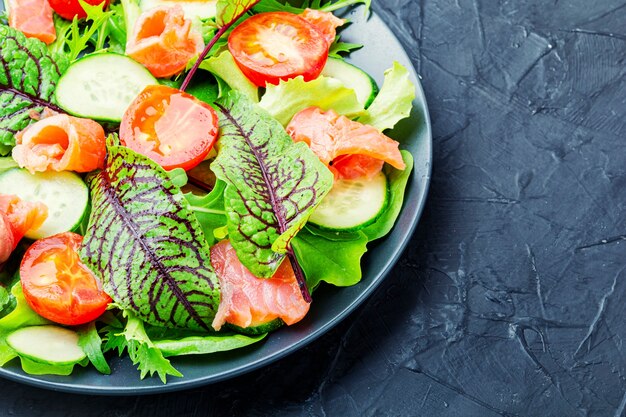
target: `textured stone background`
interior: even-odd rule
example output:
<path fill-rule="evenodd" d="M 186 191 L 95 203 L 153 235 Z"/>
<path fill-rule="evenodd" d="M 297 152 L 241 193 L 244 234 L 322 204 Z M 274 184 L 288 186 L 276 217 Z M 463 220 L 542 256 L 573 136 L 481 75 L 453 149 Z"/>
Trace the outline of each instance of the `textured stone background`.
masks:
<path fill-rule="evenodd" d="M 53 393 L 0 380 L 0 415 L 33 416 L 310 416 L 623 416 L 626 408 L 626 350 L 624 346 L 626 302 L 626 217 L 623 212 L 626 201 L 626 77 L 626 1 L 611 0 L 374 0 L 375 8 L 401 38 L 423 79 L 434 127 L 434 167 L 430 198 L 420 226 L 403 259 L 375 295 L 351 318 L 312 345 L 270 367 L 224 383 L 187 392 L 137 398 L 104 398 Z"/>

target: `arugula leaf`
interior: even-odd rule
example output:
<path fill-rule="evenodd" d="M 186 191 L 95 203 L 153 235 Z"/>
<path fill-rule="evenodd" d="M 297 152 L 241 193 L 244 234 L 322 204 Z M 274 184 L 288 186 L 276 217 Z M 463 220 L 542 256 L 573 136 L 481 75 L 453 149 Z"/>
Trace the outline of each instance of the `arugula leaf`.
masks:
<path fill-rule="evenodd" d="M 162 353 L 164 357 L 198 354 L 206 354 L 232 350 L 247 346 L 257 342 L 265 338 L 267 333 L 256 336 L 248 336 L 237 334 L 220 334 L 201 336 L 191 336 L 179 339 L 170 339 L 154 340 L 154 344 Z"/>
<path fill-rule="evenodd" d="M 32 122 L 32 115 L 42 111 L 47 107 L 57 111 L 61 111 L 53 102 L 53 96 L 57 81 L 68 65 L 68 61 L 64 56 L 50 53 L 45 44 L 37 39 L 26 38 L 20 31 L 0 24 L 0 156 L 7 154 L 15 144 L 14 135 Z"/>
<path fill-rule="evenodd" d="M 240 91 L 253 101 L 258 103 L 259 99 L 259 93 L 258 89 L 243 73 L 236 64 L 232 55 L 227 49 L 216 56 L 213 56 L 205 60 L 200 64 L 199 68 L 206 70 L 225 81 L 231 89 Z"/>
<path fill-rule="evenodd" d="M 94 48 L 94 53 L 104 49 L 106 41 L 109 37 L 108 22 L 117 9 L 105 11 L 105 7 L 106 3 L 104 1 L 98 5 L 92 5 L 82 0 L 78 1 L 87 14 L 84 22 L 91 22 L 83 26 L 76 16 L 68 26 L 59 24 L 56 26 L 57 32 L 57 38 L 52 47 L 59 52 L 64 52 L 68 49 L 67 55 L 71 61 L 76 60 L 83 51 L 91 44 Z"/>
<path fill-rule="evenodd" d="M 227 225 L 227 220 L 224 199 L 224 192 L 226 185 L 225 181 L 218 180 L 211 192 L 204 196 L 198 196 L 192 193 L 186 193 L 185 196 L 195 214 L 198 221 L 202 228 L 208 245 L 211 246 L 217 242 L 214 231 Z"/>
<path fill-rule="evenodd" d="M 120 356 L 126 349 L 133 364 L 137 366 L 140 373 L 140 378 L 144 379 L 147 375 L 152 376 L 156 373 L 164 384 L 168 375 L 182 377 L 182 374 L 172 366 L 169 360 L 165 358 L 159 349 L 148 336 L 144 327 L 144 323 L 134 314 L 128 310 L 124 310 L 124 315 L 128 319 L 125 327 L 122 331 L 111 326 L 106 327 L 107 334 L 105 340 L 104 351 L 116 350 Z"/>
<path fill-rule="evenodd" d="M 0 318 L 4 317 L 7 315 L 15 308 L 16 304 L 15 298 L 9 293 L 5 287 L 0 286 Z"/>
<path fill-rule="evenodd" d="M 102 341 L 94 322 L 90 322 L 81 326 L 76 329 L 79 336 L 78 344 L 83 349 L 89 360 L 100 373 L 108 375 L 112 372 L 104 356 L 102 349 Z"/>
<path fill-rule="evenodd" d="M 102 277 L 103 287 L 122 308 L 131 310 L 147 323 L 167 327 L 180 327 L 209 330 L 219 304 L 219 283 L 210 263 L 209 251 L 199 224 L 182 192 L 174 185 L 167 172 L 152 160 L 125 147 L 108 146 L 104 170 L 88 176 L 87 181 L 91 191 L 92 213 L 80 253 L 81 260 Z"/>
<path fill-rule="evenodd" d="M 385 71 L 385 76 L 382 88 L 366 111 L 364 115 L 357 120 L 364 124 L 370 125 L 381 131 L 393 128 L 397 122 L 410 116 L 413 101 L 415 97 L 415 86 L 409 78 L 409 73 L 407 69 L 397 62 L 394 62 L 393 67 Z"/>
<path fill-rule="evenodd" d="M 299 262 L 307 278 L 307 284 L 311 290 L 316 288 L 321 281 L 341 287 L 354 285 L 362 279 L 360 260 L 367 250 L 368 237 L 362 232 L 342 232 L 341 235 L 322 231 L 312 226 L 307 226 L 292 240 L 292 246 Z"/>
<path fill-rule="evenodd" d="M 333 175 L 305 143 L 294 143 L 279 123 L 240 93 L 233 91 L 215 104 L 220 117 L 221 137 L 218 143 L 218 155 L 211 167 L 216 176 L 227 183 L 224 195 L 230 240 L 242 264 L 258 277 L 270 278 L 286 256 L 290 239 L 303 227 L 313 210 L 332 187 Z"/>
<path fill-rule="evenodd" d="M 411 172 L 413 168 L 413 158 L 411 153 L 405 150 L 401 150 L 402 157 L 407 167 L 402 171 L 395 169 L 387 164 L 385 164 L 384 171 L 387 177 L 389 186 L 389 203 L 385 212 L 372 224 L 361 230 L 368 238 L 370 242 L 385 236 L 391 231 L 401 210 L 404 198 L 405 190 Z"/>
<path fill-rule="evenodd" d="M 354 90 L 346 87 L 341 81 L 333 78 L 321 76 L 314 80 L 306 82 L 302 76 L 297 77 L 286 81 L 282 81 L 277 85 L 268 85 L 266 91 L 259 104 L 284 126 L 288 124 L 295 114 L 302 110 L 312 106 L 320 107 L 323 111 L 334 109 L 338 114 L 345 115 L 351 119 L 363 113 L 363 105 L 359 101 Z"/>
<path fill-rule="evenodd" d="M 350 54 L 350 53 L 363 47 L 363 45 L 359 44 L 343 42 L 339 41 L 339 36 L 330 47 L 329 52 L 329 57 L 337 58 L 342 59 L 344 55 Z"/>

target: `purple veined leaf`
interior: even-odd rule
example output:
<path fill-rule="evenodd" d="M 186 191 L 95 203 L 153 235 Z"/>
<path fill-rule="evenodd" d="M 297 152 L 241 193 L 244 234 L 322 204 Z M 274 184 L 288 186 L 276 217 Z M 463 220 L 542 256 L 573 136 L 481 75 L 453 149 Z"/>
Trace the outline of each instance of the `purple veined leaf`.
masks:
<path fill-rule="evenodd" d="M 289 258 L 306 301 L 310 300 L 302 272 L 290 247 L 290 241 L 305 224 L 312 212 L 330 190 L 334 180 L 333 175 L 305 143 L 294 143 L 281 124 L 241 93 L 233 91 L 215 103 L 220 119 L 221 136 L 218 143 L 219 153 L 211 167 L 217 177 L 227 183 L 224 195 L 227 224 L 230 240 L 242 264 L 257 277 L 270 278 L 286 257 Z"/>
<path fill-rule="evenodd" d="M 92 213 L 80 253 L 81 260 L 100 276 L 105 290 L 121 308 L 132 311 L 143 321 L 158 326 L 209 330 L 220 301 L 219 283 L 210 262 L 209 250 L 200 225 L 183 194 L 172 182 L 170 176 L 155 162 L 125 147 L 109 145 L 104 169 L 89 176 L 87 180 L 92 196 Z"/>
<path fill-rule="evenodd" d="M 34 121 L 32 117 L 33 113 L 41 113 L 46 107 L 56 111 L 63 111 L 54 104 L 53 96 L 57 81 L 69 64 L 67 58 L 61 55 L 50 54 L 45 44 L 37 39 L 26 38 L 21 32 L 5 25 L 0 25 L 0 155 L 6 155 L 15 144 L 14 135 Z"/>
<path fill-rule="evenodd" d="M 181 91 L 185 91 L 192 79 L 198 68 L 202 62 L 216 43 L 230 28 L 234 24 L 246 13 L 256 5 L 261 0 L 217 0 L 217 7 L 216 23 L 219 29 L 211 40 L 200 54 L 193 66 L 187 74 L 180 88 Z"/>

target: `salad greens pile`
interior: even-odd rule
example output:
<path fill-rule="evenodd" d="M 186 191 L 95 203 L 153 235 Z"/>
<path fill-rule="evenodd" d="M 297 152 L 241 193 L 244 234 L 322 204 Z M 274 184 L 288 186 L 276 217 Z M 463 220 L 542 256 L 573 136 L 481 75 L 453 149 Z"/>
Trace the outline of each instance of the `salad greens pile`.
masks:
<path fill-rule="evenodd" d="M 370 242 L 389 234 L 401 210 L 405 189 L 414 163 L 410 153 L 403 150 L 404 171 L 385 165 L 384 209 L 369 223 L 336 231 L 308 221 L 310 216 L 333 188 L 334 175 L 306 143 L 295 142 L 284 129 L 299 111 L 315 106 L 384 131 L 393 128 L 397 122 L 409 116 L 416 90 L 406 69 L 396 62 L 386 71 L 380 92 L 371 77 L 373 101 L 368 105 L 346 81 L 323 74 L 309 82 L 300 76 L 260 89 L 241 71 L 226 44 L 229 33 L 252 15 L 267 12 L 301 13 L 308 8 L 329 12 L 362 3 L 368 11 L 371 0 L 309 0 L 297 3 L 275 0 L 218 0 L 216 17 L 195 20 L 207 46 L 197 59 L 190 61 L 182 74 L 159 80 L 162 84 L 181 89 L 214 107 L 219 117 L 220 136 L 212 159 L 199 165 L 210 173 L 211 181 L 197 169 L 165 171 L 157 162 L 120 144 L 115 123 L 105 124 L 108 135 L 104 167 L 81 178 L 90 190 L 89 204 L 76 231 L 84 236 L 79 259 L 101 280 L 104 291 L 113 299 L 107 312 L 92 322 L 69 328 L 75 332 L 76 342 L 84 354 L 70 359 L 44 360 L 21 349 L 11 338 L 17 330 L 37 326 L 52 339 L 58 326 L 34 312 L 25 298 L 19 278 L 19 262 L 31 241 L 23 241 L 0 270 L 0 367 L 18 357 L 25 373 L 68 375 L 78 366 L 92 365 L 102 374 L 111 374 L 107 352 L 128 355 L 142 377 L 157 374 L 165 384 L 167 376 L 183 376 L 167 358 L 182 355 L 212 353 L 240 348 L 264 340 L 270 327 L 261 326 L 250 331 L 231 325 L 225 332 L 212 330 L 223 296 L 217 274 L 211 264 L 211 246 L 227 237 L 244 267 L 260 279 L 272 277 L 283 262 L 290 262 L 305 301 L 322 281 L 336 286 L 353 286 L 362 279 L 361 262 Z M 16 169 L 17 164 L 9 155 L 16 143 L 15 134 L 40 118 L 45 109 L 65 113 L 53 95 L 58 81 L 70 65 L 86 53 L 124 52 L 128 35 L 141 10 L 140 0 L 122 0 L 105 8 L 80 1 L 88 18 L 68 21 L 55 16 L 56 40 L 48 46 L 0 23 L 0 184 L 3 175 Z M 361 45 L 342 42 L 338 35 L 330 47 L 329 56 L 338 60 Z"/>

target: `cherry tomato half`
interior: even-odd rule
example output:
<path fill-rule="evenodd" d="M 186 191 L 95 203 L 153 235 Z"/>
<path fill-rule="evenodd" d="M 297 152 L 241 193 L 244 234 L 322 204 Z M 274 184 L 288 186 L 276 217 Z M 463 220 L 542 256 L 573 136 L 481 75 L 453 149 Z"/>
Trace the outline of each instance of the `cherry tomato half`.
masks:
<path fill-rule="evenodd" d="M 50 5 L 54 11 L 62 17 L 67 20 L 72 20 L 75 16 L 79 19 L 85 18 L 87 15 L 84 9 L 80 4 L 78 0 L 48 0 Z M 93 6 L 102 4 L 104 1 L 104 8 L 106 8 L 110 2 L 110 0 L 85 0 L 85 2 Z"/>
<path fill-rule="evenodd" d="M 211 149 L 216 140 L 218 133 L 218 116 L 212 107 L 190 95 L 174 88 L 161 85 L 153 85 L 145 88 L 127 109 L 120 125 L 120 139 L 122 144 L 138 152 L 151 158 L 165 169 L 170 170 L 178 167 L 188 170 L 194 167 L 204 159 Z"/>
<path fill-rule="evenodd" d="M 97 318 L 106 310 L 107 306 L 112 300 L 102 289 L 101 284 L 90 270 L 79 259 L 78 253 L 83 237 L 77 234 L 69 232 L 65 232 L 36 241 L 26 252 L 20 267 L 20 278 L 26 300 L 34 311 L 43 317 L 60 324 L 69 325 L 76 325 L 89 322 Z"/>
<path fill-rule="evenodd" d="M 236 62 L 244 74 L 257 86 L 264 87 L 266 83 L 278 84 L 280 80 L 285 80 L 302 75 L 306 82 L 317 78 L 323 69 L 328 57 L 329 46 L 323 34 L 313 25 L 297 15 L 286 12 L 269 12 L 252 16 L 235 28 L 228 39 L 228 47 Z"/>

